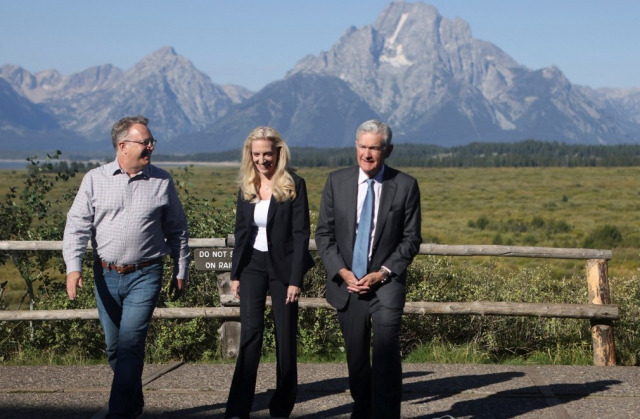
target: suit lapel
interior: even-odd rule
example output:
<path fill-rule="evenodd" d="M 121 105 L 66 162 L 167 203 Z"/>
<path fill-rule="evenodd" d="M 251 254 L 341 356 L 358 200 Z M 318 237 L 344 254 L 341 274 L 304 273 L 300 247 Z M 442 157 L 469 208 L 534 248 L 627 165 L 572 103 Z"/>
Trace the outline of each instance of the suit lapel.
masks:
<path fill-rule="evenodd" d="M 243 205 L 242 209 L 243 213 L 244 211 L 245 223 L 249 231 L 253 227 L 254 217 L 254 212 L 255 204 L 242 200 Z"/>
<path fill-rule="evenodd" d="M 277 205 L 277 202 L 274 196 L 272 195 L 270 200 L 269 209 L 268 207 L 267 225 L 270 225 L 275 214 Z"/>
<path fill-rule="evenodd" d="M 393 170 L 386 165 L 383 177 L 381 196 L 379 201 L 380 205 L 376 222 L 375 233 L 373 244 L 376 248 L 378 240 L 379 241 L 390 211 L 395 195 L 397 186 L 393 174 Z"/>
<path fill-rule="evenodd" d="M 348 177 L 349 181 L 340 186 L 347 192 L 337 196 L 343 196 L 346 209 L 346 214 L 348 223 L 349 233 L 351 236 L 351 248 L 355 242 L 357 215 L 357 205 L 358 183 L 359 167 L 356 166 L 353 171 L 353 175 Z"/>

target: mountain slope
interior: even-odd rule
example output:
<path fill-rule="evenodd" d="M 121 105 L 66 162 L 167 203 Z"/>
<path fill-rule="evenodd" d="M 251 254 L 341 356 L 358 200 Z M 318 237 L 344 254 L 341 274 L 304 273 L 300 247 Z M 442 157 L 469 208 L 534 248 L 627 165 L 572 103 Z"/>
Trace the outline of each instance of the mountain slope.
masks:
<path fill-rule="evenodd" d="M 230 97 L 221 86 L 215 85 L 208 76 L 196 69 L 190 61 L 179 55 L 170 47 L 165 47 L 145 57 L 132 68 L 124 72 L 110 65 L 95 67 L 70 76 L 62 76 L 53 69 L 33 75 L 20 67 L 4 65 L 0 69 L 0 77 L 11 83 L 13 89 L 27 99 L 40 104 L 43 110 L 54 117 L 61 128 L 75 132 L 89 142 L 108 141 L 112 124 L 123 116 L 143 114 L 150 119 L 150 126 L 156 136 L 164 142 L 177 135 L 201 130 L 225 114 L 232 105 L 250 95 L 249 90 L 236 86 L 225 87 L 234 97 Z"/>
<path fill-rule="evenodd" d="M 321 147 L 353 145 L 355 129 L 364 120 L 377 117 L 376 113 L 340 79 L 328 76 L 308 75 L 301 74 L 270 84 L 247 100 L 231 109 L 227 114 L 209 128 L 197 134 L 182 137 L 171 145 L 177 151 L 190 152 L 196 150 L 210 152 L 241 148 L 248 133 L 257 126 L 264 125 L 276 127 L 290 146 L 314 146 Z"/>
<path fill-rule="evenodd" d="M 441 16 L 434 7 L 421 3 L 402 3 L 391 3 L 380 15 L 374 24 L 360 29 L 350 28 L 330 51 L 304 58 L 287 74 L 312 73 L 337 76 L 343 80 L 385 119 L 399 129 L 400 137 L 408 141 L 431 142 L 442 145 L 464 144 L 473 141 L 513 141 L 532 138 L 573 142 L 610 143 L 626 141 L 624 130 L 607 111 L 573 88 L 557 68 L 532 71 L 520 65 L 495 45 L 473 38 L 468 24 L 460 19 L 450 20 Z"/>
<path fill-rule="evenodd" d="M 24 140 L 22 144 L 47 146 L 46 142 L 33 133 L 46 129 L 49 138 L 68 138 L 68 148 L 73 149 L 85 143 L 91 148 L 108 141 L 111 125 L 126 114 L 143 114 L 150 118 L 153 134 L 160 140 L 159 149 L 165 152 L 221 151 L 239 148 L 248 132 L 257 125 L 274 125 L 293 146 L 335 146 L 352 145 L 355 128 L 366 119 L 376 117 L 391 123 L 395 142 L 429 143 L 445 147 L 477 142 L 510 142 L 530 139 L 587 144 L 640 143 L 640 94 L 638 89 L 593 89 L 572 84 L 556 66 L 533 70 L 520 64 L 493 43 L 473 38 L 469 24 L 458 18 L 451 20 L 440 15 L 437 9 L 424 3 L 390 3 L 370 26 L 348 28 L 329 51 L 304 57 L 280 80 L 273 82 L 256 94 L 239 86 L 216 84 L 170 47 L 165 47 L 143 58 L 131 69 L 124 71 L 110 65 L 97 66 L 66 77 L 52 69 L 33 74 L 15 65 L 0 66 L 0 80 L 6 81 L 0 96 L 0 107 L 3 111 L 0 130 L 13 133 L 11 138 Z M 0 148 L 9 146 L 6 137 L 0 137 Z"/>

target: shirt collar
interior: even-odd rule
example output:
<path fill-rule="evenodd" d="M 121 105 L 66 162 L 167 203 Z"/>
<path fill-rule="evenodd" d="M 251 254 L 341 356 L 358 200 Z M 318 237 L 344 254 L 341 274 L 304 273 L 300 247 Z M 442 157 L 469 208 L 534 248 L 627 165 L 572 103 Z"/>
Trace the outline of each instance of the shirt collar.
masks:
<path fill-rule="evenodd" d="M 121 168 L 116 158 L 113 162 L 109 163 L 109 165 L 108 172 L 115 176 L 115 175 L 122 174 L 127 174 L 126 171 Z M 151 171 L 151 165 L 149 164 L 140 172 L 135 176 L 137 176 L 141 174 L 146 178 L 150 178 Z"/>
<path fill-rule="evenodd" d="M 117 159 L 112 162 L 108 164 L 107 168 L 108 172 L 115 176 L 124 172 L 120 167 Z"/>
<path fill-rule="evenodd" d="M 372 179 L 376 182 L 378 183 L 382 183 L 384 173 L 386 165 L 383 164 L 382 168 L 379 171 Z M 358 184 L 364 183 L 367 179 L 369 179 L 367 175 L 365 174 L 361 168 L 359 168 L 359 171 Z"/>

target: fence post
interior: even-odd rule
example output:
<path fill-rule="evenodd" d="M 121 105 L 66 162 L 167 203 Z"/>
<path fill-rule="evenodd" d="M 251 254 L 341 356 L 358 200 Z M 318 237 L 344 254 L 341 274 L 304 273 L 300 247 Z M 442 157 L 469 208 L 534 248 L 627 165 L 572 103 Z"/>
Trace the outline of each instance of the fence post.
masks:
<path fill-rule="evenodd" d="M 235 358 L 238 356 L 240 341 L 241 323 L 238 321 L 225 321 L 218 330 L 221 352 L 222 357 L 226 359 Z M 224 272 L 217 275 L 217 283 L 221 306 L 237 306 L 240 302 L 232 295 L 231 290 L 230 272 Z"/>
<path fill-rule="evenodd" d="M 603 319 L 591 319 L 591 329 L 593 349 L 594 366 L 616 366 L 614 340 L 612 321 Z M 608 276 L 608 265 L 606 260 L 602 259 L 589 259 L 586 263 L 587 270 L 588 292 L 589 303 L 594 304 L 611 304 L 610 290 Z"/>

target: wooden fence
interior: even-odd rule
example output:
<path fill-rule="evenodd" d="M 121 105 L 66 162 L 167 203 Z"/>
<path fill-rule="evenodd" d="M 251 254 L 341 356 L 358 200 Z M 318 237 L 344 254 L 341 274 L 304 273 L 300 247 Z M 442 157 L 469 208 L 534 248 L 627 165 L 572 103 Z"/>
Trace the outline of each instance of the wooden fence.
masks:
<path fill-rule="evenodd" d="M 472 302 L 406 302 L 404 314 L 423 315 L 445 314 L 456 315 L 535 316 L 540 317 L 589 319 L 591 326 L 594 366 L 615 366 L 615 354 L 612 322 L 619 318 L 618 306 L 611 304 L 608 274 L 608 262 L 613 257 L 610 250 L 552 248 L 484 245 L 453 245 L 421 244 L 419 255 L 517 257 L 585 260 L 588 292 L 588 304 L 531 303 L 478 301 Z M 203 317 L 236 320 L 239 316 L 239 308 L 230 293 L 228 274 L 218 275 L 218 285 L 222 307 L 156 308 L 154 318 L 190 318 Z M 97 309 L 77 310 L 10 310 L 0 311 L 0 321 L 92 319 L 98 319 Z M 62 241 L 0 241 L 0 251 L 53 250 L 62 250 Z M 189 244 L 192 250 L 201 248 L 216 249 L 233 247 L 233 235 L 226 238 L 190 239 Z M 238 322 L 227 322 L 221 329 L 221 335 L 227 335 L 227 342 L 223 342 L 223 352 L 233 354 L 237 345 Z M 332 308 L 323 298 L 300 298 L 299 305 L 301 309 Z M 310 240 L 310 250 L 316 250 L 315 242 Z"/>

